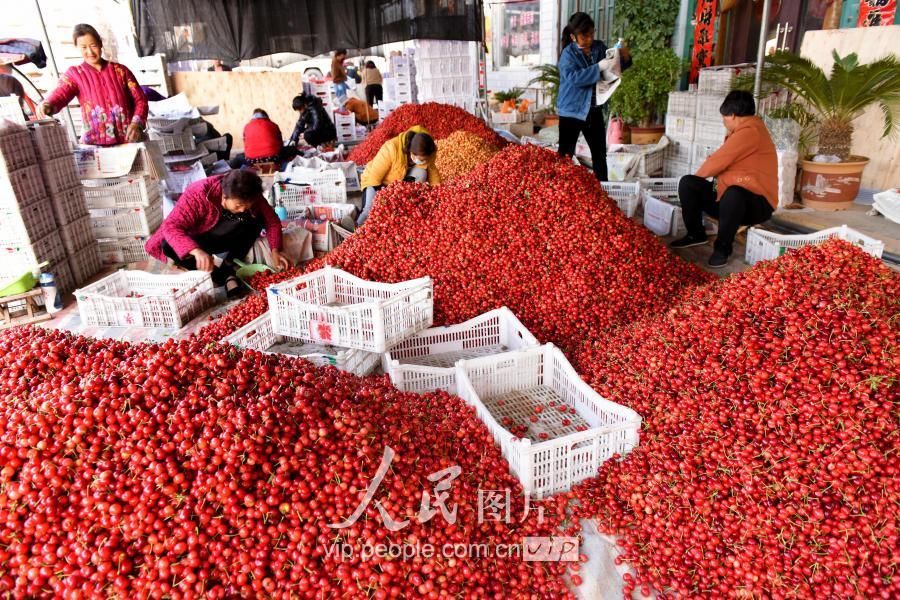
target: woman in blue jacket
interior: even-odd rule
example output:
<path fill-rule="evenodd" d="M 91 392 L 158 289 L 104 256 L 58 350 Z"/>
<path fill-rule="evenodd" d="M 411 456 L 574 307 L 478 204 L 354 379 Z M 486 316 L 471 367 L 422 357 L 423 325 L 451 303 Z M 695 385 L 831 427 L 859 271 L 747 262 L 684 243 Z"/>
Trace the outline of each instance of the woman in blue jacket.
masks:
<path fill-rule="evenodd" d="M 559 117 L 559 154 L 571 157 L 574 153 L 579 134 L 583 132 L 591 151 L 594 172 L 599 181 L 607 181 L 605 126 L 601 106 L 596 105 L 595 87 L 601 76 L 601 70 L 607 66 L 599 64 L 606 59 L 607 46 L 601 41 L 594 39 L 595 26 L 591 17 L 582 11 L 571 16 L 562 33 L 561 45 L 562 49 L 559 60 L 560 82 L 557 109 Z M 631 66 L 630 50 L 623 46 L 619 51 L 622 71 Z"/>

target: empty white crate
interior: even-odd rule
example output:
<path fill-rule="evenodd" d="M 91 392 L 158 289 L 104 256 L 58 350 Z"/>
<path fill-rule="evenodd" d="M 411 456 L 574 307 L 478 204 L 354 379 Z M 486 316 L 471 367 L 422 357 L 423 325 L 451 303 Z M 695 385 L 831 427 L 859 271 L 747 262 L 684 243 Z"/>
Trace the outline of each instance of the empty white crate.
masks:
<path fill-rule="evenodd" d="M 41 162 L 41 166 L 45 181 L 47 191 L 51 194 L 58 193 L 76 186 L 80 184 L 80 180 L 75 161 L 72 155 L 67 155 Z"/>
<path fill-rule="evenodd" d="M 95 246 L 96 242 L 90 217 L 86 215 L 82 218 L 65 225 L 60 226 L 60 234 L 67 252 L 71 255 L 88 246 Z"/>
<path fill-rule="evenodd" d="M 808 235 L 782 235 L 754 227 L 748 230 L 745 259 L 748 264 L 753 265 L 760 261 L 774 259 L 784 254 L 787 250 L 804 246 L 820 244 L 830 239 L 838 238 L 860 247 L 863 251 L 877 258 L 881 258 L 884 250 L 884 243 L 861 233 L 845 225 L 826 229 Z"/>
<path fill-rule="evenodd" d="M 7 173 L 33 165 L 36 161 L 35 153 L 30 134 L 25 130 L 20 131 L 4 132 L 0 135 L 0 173 Z"/>
<path fill-rule="evenodd" d="M 474 408 L 497 442 L 512 471 L 519 479 L 526 493 L 539 497 L 569 490 L 574 484 L 596 475 L 601 464 L 615 455 L 624 455 L 637 446 L 641 419 L 635 411 L 605 399 L 583 381 L 559 349 L 551 344 L 543 346 L 459 362 L 456 367 L 458 395 Z M 527 427 L 527 432 L 521 436 L 514 435 L 508 428 Z M 537 423 L 530 420 L 531 416 L 537 416 Z"/>
<path fill-rule="evenodd" d="M 82 187 L 79 183 L 79 185 L 70 189 L 51 195 L 50 199 L 58 224 L 62 225 L 72 223 L 85 217 L 89 217 L 86 205 Z"/>
<path fill-rule="evenodd" d="M 392 348 L 383 356 L 382 367 L 399 390 L 410 392 L 423 392 L 442 390 L 456 394 L 456 374 L 455 365 L 459 360 L 468 359 L 536 346 L 538 341 L 507 307 L 490 311 L 460 324 L 431 328 L 421 332 Z"/>
<path fill-rule="evenodd" d="M 672 177 L 668 178 L 641 178 L 639 181 L 642 189 L 655 198 L 664 199 L 678 199 L 678 186 L 680 181 L 680 177 Z"/>
<path fill-rule="evenodd" d="M 147 177 L 129 177 L 83 180 L 83 189 L 85 204 L 89 209 L 101 209 L 146 207 L 159 199 L 159 185 L 157 181 Z"/>
<path fill-rule="evenodd" d="M 288 211 L 295 210 L 299 211 L 302 206 L 319 203 L 332 204 L 342 204 L 347 202 L 346 179 L 341 169 L 329 169 L 321 171 L 311 169 L 295 167 L 289 171 L 276 174 L 273 185 L 274 189 L 275 202 L 285 207 Z"/>
<path fill-rule="evenodd" d="M 340 370 L 362 377 L 368 375 L 377 365 L 380 359 L 379 354 L 354 349 L 338 348 L 333 346 L 311 343 L 293 337 L 278 335 L 273 331 L 270 314 L 267 312 L 223 339 L 222 341 L 240 348 L 256 350 L 268 354 L 280 354 L 300 357 L 318 366 L 333 366 Z"/>
<path fill-rule="evenodd" d="M 667 114 L 665 121 L 665 136 L 673 139 L 691 142 L 694 138 L 696 119 L 692 116 L 687 116 Z"/>
<path fill-rule="evenodd" d="M 72 154 L 73 149 L 65 127 L 64 127 L 55 120 L 43 120 L 31 124 L 34 144 L 40 157 L 44 161 Z"/>
<path fill-rule="evenodd" d="M 58 233 L 54 232 L 44 237 L 30 243 L 10 244 L 0 246 L 0 276 L 11 275 L 20 275 L 22 271 L 45 261 L 53 263 L 65 260 L 66 254 L 62 241 Z"/>
<path fill-rule="evenodd" d="M 40 201 L 24 207 L 6 206 L 0 206 L 0 245 L 20 244 L 38 240 L 56 231 L 57 225 L 52 206 L 49 201 Z"/>
<path fill-rule="evenodd" d="M 651 231 L 659 236 L 683 236 L 687 232 L 683 219 L 681 207 L 675 202 L 658 199 L 645 192 L 644 197 L 644 225 Z"/>
<path fill-rule="evenodd" d="M 178 274 L 157 275 L 139 271 L 121 270 L 75 292 L 82 321 L 85 325 L 105 327 L 122 326 L 179 329 L 192 318 L 213 304 L 213 284 L 209 273 L 197 271 Z"/>
<path fill-rule="evenodd" d="M 149 139 L 158 143 L 161 149 L 164 154 L 188 154 L 192 152 L 196 149 L 192 128 L 189 127 L 179 132 L 168 133 L 162 132 L 152 129 L 149 130 L 148 135 Z"/>
<path fill-rule="evenodd" d="M 149 238 L 144 236 L 133 236 L 131 237 L 105 238 L 97 240 L 99 254 L 101 262 L 106 265 L 116 265 L 144 261 L 151 258 L 145 249 L 145 245 Z"/>
<path fill-rule="evenodd" d="M 100 272 L 103 268 L 99 255 L 97 245 L 93 244 L 82 249 L 75 253 L 69 255 L 69 263 L 73 276 L 76 285 L 81 285 Z"/>
<path fill-rule="evenodd" d="M 46 197 L 46 191 L 40 168 L 36 164 L 9 172 L 0 170 L 0 206 L 18 206 L 23 207 L 31 204 Z"/>
<path fill-rule="evenodd" d="M 146 208 L 110 209 L 89 210 L 95 237 L 98 239 L 125 236 L 149 236 L 159 227 L 163 219 L 163 213 L 162 204 L 158 202 Z"/>
<path fill-rule="evenodd" d="M 267 288 L 267 295 L 275 333 L 308 341 L 381 353 L 433 324 L 433 282 L 428 277 L 393 284 L 367 281 L 336 268 L 327 267 Z"/>
<path fill-rule="evenodd" d="M 601 182 L 601 186 L 616 203 L 625 215 L 630 218 L 634 217 L 641 202 L 640 182 Z"/>

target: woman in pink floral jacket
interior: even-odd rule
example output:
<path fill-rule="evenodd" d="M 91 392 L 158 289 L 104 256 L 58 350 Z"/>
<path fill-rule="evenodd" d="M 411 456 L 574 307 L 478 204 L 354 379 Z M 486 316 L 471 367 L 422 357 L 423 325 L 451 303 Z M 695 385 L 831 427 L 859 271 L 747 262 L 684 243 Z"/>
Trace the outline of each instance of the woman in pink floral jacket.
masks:
<path fill-rule="evenodd" d="M 101 55 L 102 41 L 96 30 L 88 24 L 79 24 L 74 28 L 73 39 L 85 62 L 80 65 L 69 68 L 61 78 L 57 87 L 39 106 L 38 111 L 41 116 L 49 116 L 58 112 L 77 96 L 82 108 L 84 131 L 81 142 L 92 145 L 105 146 L 140 141 L 148 112 L 147 100 L 133 73 L 124 65 L 104 60 Z"/>

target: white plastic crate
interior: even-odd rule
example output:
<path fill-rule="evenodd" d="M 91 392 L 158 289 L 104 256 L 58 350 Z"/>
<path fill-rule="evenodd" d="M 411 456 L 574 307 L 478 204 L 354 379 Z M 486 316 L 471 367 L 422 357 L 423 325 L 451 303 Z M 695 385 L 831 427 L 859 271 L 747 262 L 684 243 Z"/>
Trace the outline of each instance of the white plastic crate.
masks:
<path fill-rule="evenodd" d="M 146 208 L 114 209 L 97 209 L 89 211 L 95 236 L 98 239 L 102 238 L 140 236 L 149 236 L 159 227 L 163 219 L 163 212 L 161 203 L 156 203 Z"/>
<path fill-rule="evenodd" d="M 268 354 L 280 354 L 300 357 L 318 366 L 333 366 L 340 370 L 362 377 L 368 375 L 377 365 L 381 356 L 375 353 L 306 342 L 304 340 L 276 334 L 272 328 L 270 313 L 266 312 L 221 341 L 240 348 L 256 350 Z"/>
<path fill-rule="evenodd" d="M 676 202 L 659 199 L 645 192 L 643 201 L 644 211 L 643 221 L 645 226 L 656 235 L 664 237 L 668 236 L 679 237 L 687 233 L 686 227 L 683 220 L 682 209 Z"/>
<path fill-rule="evenodd" d="M 433 283 L 428 277 L 393 284 L 367 281 L 335 268 L 327 267 L 267 288 L 267 293 L 274 331 L 279 334 L 314 342 L 381 353 L 431 325 L 433 321 Z"/>
<path fill-rule="evenodd" d="M 676 177 L 670 178 L 641 178 L 639 182 L 642 189 L 654 197 L 661 199 L 678 199 L 678 189 L 680 178 Z"/>
<path fill-rule="evenodd" d="M 65 260 L 66 256 L 65 249 L 58 233 L 54 232 L 38 240 L 29 243 L 11 244 L 0 246 L 0 275 L 18 275 L 24 270 L 45 261 L 52 263 Z"/>
<path fill-rule="evenodd" d="M 674 140 L 670 140 L 668 145 L 666 146 L 664 154 L 665 158 L 665 162 L 672 162 L 689 163 L 692 159 L 692 144 L 690 141 Z"/>
<path fill-rule="evenodd" d="M 695 118 L 696 113 L 697 94 L 693 92 L 670 92 L 668 99 L 666 115 Z"/>
<path fill-rule="evenodd" d="M 8 96 L 0 96 L 0 122 L 7 120 L 20 125 L 24 125 L 26 121 L 18 96 L 12 95 Z"/>
<path fill-rule="evenodd" d="M 718 144 L 709 144 L 698 142 L 693 144 L 692 149 L 691 170 L 696 171 L 706 160 L 710 156 L 721 146 Z"/>
<path fill-rule="evenodd" d="M 58 224 L 63 225 L 74 222 L 88 216 L 82 185 L 79 185 L 70 189 L 51 195 L 50 199 L 56 218 Z"/>
<path fill-rule="evenodd" d="M 720 146 L 725 140 L 727 134 L 727 130 L 721 120 L 702 120 L 698 119 L 695 124 L 694 139 L 696 143 Z"/>
<path fill-rule="evenodd" d="M 356 206 L 352 204 L 315 204 L 306 207 L 306 213 L 309 218 L 322 220 L 339 222 L 346 217 L 352 217 L 356 211 Z"/>
<path fill-rule="evenodd" d="M 159 198 L 159 184 L 154 180 L 147 177 L 129 177 L 83 180 L 83 191 L 85 204 L 88 209 L 108 209 L 117 208 L 121 209 L 130 208 L 147 207 L 157 202 Z"/>
<path fill-rule="evenodd" d="M 45 198 L 47 194 L 40 168 L 37 164 L 8 172 L 0 171 L 0 206 L 15 206 L 24 207 Z"/>
<path fill-rule="evenodd" d="M 96 241 L 90 217 L 86 214 L 85 216 L 71 223 L 61 226 L 59 230 L 66 250 L 70 255 L 74 254 L 88 246 L 96 246 Z"/>
<path fill-rule="evenodd" d="M 209 273 L 197 271 L 175 274 L 158 275 L 139 271 L 120 270 L 88 286 L 75 291 L 82 323 L 89 326 L 108 327 L 116 326 L 179 329 L 191 319 L 213 304 L 213 284 Z"/>
<path fill-rule="evenodd" d="M 667 178 L 679 178 L 692 172 L 691 167 L 693 166 L 689 161 L 685 162 L 681 161 L 667 160 L 664 166 L 663 175 Z"/>
<path fill-rule="evenodd" d="M 745 74 L 751 74 L 755 72 L 755 68 L 753 64 L 748 63 L 746 64 L 712 67 L 704 68 L 700 70 L 698 80 L 698 90 L 701 95 L 724 95 L 730 92 L 735 79 L 738 75 Z"/>
<path fill-rule="evenodd" d="M 97 240 L 99 254 L 101 262 L 105 265 L 118 265 L 138 262 L 150 260 L 150 256 L 145 249 L 145 245 L 149 238 L 142 236 L 135 236 L 131 237 L 107 238 Z"/>
<path fill-rule="evenodd" d="M 174 133 L 167 133 L 158 131 L 151 129 L 148 133 L 149 139 L 158 143 L 161 149 L 164 154 L 187 154 L 191 153 L 197 148 L 194 139 L 192 129 L 189 127 L 180 132 Z"/>
<path fill-rule="evenodd" d="M 46 161 L 42 161 L 41 166 L 45 181 L 47 191 L 51 194 L 58 193 L 76 186 L 80 184 L 80 180 L 74 159 L 72 155 L 66 155 L 61 157 Z"/>
<path fill-rule="evenodd" d="M 567 490 L 580 481 L 595 476 L 601 464 L 615 455 L 625 455 L 638 445 L 641 418 L 635 411 L 605 399 L 583 381 L 559 349 L 549 344 L 543 346 L 456 363 L 458 395 L 475 408 L 479 417 L 489 429 L 525 492 L 539 498 Z M 528 427 L 524 435 L 513 435 L 509 427 Z M 532 416 L 538 416 L 537 423 L 530 421 Z"/>
<path fill-rule="evenodd" d="M 507 307 L 490 311 L 460 324 L 426 329 L 391 349 L 383 356 L 382 367 L 397 388 L 403 391 L 419 393 L 440 390 L 456 395 L 456 375 L 455 364 L 460 360 L 469 359 L 537 346 L 537 340 Z"/>
<path fill-rule="evenodd" d="M 37 121 L 30 125 L 33 137 L 34 145 L 41 160 L 46 161 L 64 156 L 71 155 L 73 151 L 72 145 L 65 127 L 54 119 Z"/>
<path fill-rule="evenodd" d="M 44 237 L 56 231 L 57 225 L 52 206 L 49 201 L 40 201 L 25 207 L 0 207 L 0 245 L 9 245 L 26 244 Z"/>
<path fill-rule="evenodd" d="M 640 186 L 640 182 L 601 182 L 602 187 L 628 218 L 634 217 L 641 202 Z"/>
<path fill-rule="evenodd" d="M 76 286 L 83 284 L 99 273 L 103 269 L 103 265 L 100 259 L 96 243 L 85 247 L 77 252 L 68 256 L 69 263 Z"/>
<path fill-rule="evenodd" d="M 811 234 L 801 235 L 782 235 L 754 227 L 748 230 L 745 259 L 748 264 L 753 265 L 760 261 L 774 259 L 782 255 L 790 249 L 811 245 L 820 244 L 830 239 L 838 238 L 860 247 L 863 251 L 877 258 L 881 258 L 884 250 L 884 243 L 861 233 L 845 225 L 826 229 Z"/>
<path fill-rule="evenodd" d="M 698 95 L 696 101 L 696 112 L 695 116 L 697 120 L 708 120 L 716 118 L 720 118 L 720 109 L 726 95 L 726 93 L 711 95 Z"/>
<path fill-rule="evenodd" d="M 288 172 L 275 174 L 274 183 L 275 201 L 290 211 L 306 205 L 319 203 L 326 204 L 343 204 L 347 202 L 346 180 L 342 170 L 338 169 L 329 169 L 321 171 L 303 168 L 293 168 Z"/>
<path fill-rule="evenodd" d="M 665 127 L 666 125 L 665 135 L 671 139 L 691 142 L 694 138 L 696 118 L 692 117 L 678 115 L 666 114 Z"/>
<path fill-rule="evenodd" d="M 10 132 L 0 132 L 0 174 L 7 173 L 33 165 L 37 162 L 36 156 L 28 130 L 18 130 Z"/>

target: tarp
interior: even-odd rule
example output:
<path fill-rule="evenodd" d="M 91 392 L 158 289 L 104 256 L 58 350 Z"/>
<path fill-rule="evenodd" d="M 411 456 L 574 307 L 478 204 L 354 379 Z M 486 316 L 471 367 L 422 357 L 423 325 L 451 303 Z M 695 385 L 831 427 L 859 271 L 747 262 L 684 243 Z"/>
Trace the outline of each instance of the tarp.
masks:
<path fill-rule="evenodd" d="M 282 52 L 296 52 L 315 56 L 340 48 L 365 49 L 387 43 L 416 39 L 433 39 L 471 41 L 482 41 L 483 16 L 481 0 L 131 0 L 138 39 L 138 50 L 142 57 L 162 52 L 169 60 L 216 59 L 231 62 Z"/>

